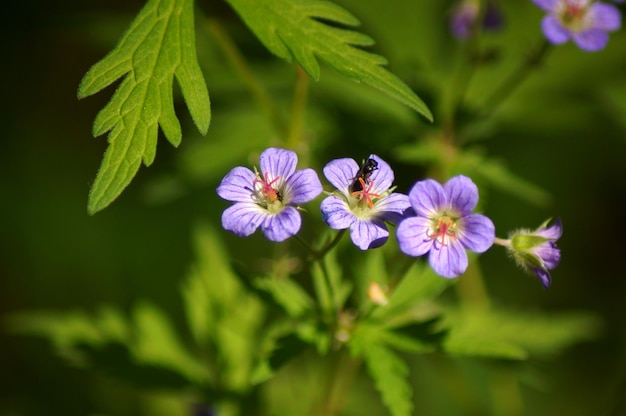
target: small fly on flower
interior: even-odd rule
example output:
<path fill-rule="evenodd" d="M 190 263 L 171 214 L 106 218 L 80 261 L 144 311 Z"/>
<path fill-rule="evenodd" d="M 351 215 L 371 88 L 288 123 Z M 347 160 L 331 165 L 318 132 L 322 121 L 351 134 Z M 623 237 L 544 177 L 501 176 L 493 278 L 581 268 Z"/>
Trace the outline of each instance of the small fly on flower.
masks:
<path fill-rule="evenodd" d="M 372 158 L 368 158 L 364 163 L 357 173 L 352 183 L 349 188 L 350 192 L 358 192 L 363 190 L 363 186 L 369 182 L 369 178 L 374 171 L 378 169 L 378 162 Z M 362 181 L 358 180 L 362 178 Z"/>

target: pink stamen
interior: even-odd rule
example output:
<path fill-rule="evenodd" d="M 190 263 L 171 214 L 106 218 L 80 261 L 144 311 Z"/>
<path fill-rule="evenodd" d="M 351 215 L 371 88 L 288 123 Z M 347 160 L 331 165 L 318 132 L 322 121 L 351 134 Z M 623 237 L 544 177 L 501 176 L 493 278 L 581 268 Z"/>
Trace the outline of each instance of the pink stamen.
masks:
<path fill-rule="evenodd" d="M 374 181 L 370 179 L 368 183 L 367 188 L 363 178 L 359 177 L 358 179 L 361 185 L 362 190 L 353 192 L 350 195 L 355 196 L 361 195 L 361 202 L 366 201 L 369 207 L 369 208 L 373 208 L 373 202 L 372 198 L 380 198 L 381 196 L 380 194 L 376 194 L 370 192 L 374 184 Z"/>
<path fill-rule="evenodd" d="M 264 175 L 264 180 L 258 179 L 254 180 L 253 184 L 257 184 L 257 183 L 261 184 L 260 193 L 267 198 L 269 202 L 273 202 L 280 199 L 280 195 L 278 190 L 272 187 L 273 184 L 279 180 L 279 176 L 275 177 L 271 182 L 269 180 L 267 171 Z"/>
<path fill-rule="evenodd" d="M 587 11 L 587 7 L 576 4 L 568 3 L 563 13 L 562 18 L 565 23 L 570 23 L 574 21 L 578 21 L 582 19 Z"/>
<path fill-rule="evenodd" d="M 456 238 L 455 232 L 450 229 L 454 227 L 454 224 L 450 218 L 446 217 L 443 217 L 438 220 L 437 232 L 428 236 L 429 239 L 434 239 L 436 243 L 440 238 L 440 248 L 445 247 L 446 245 L 446 237 L 452 238 Z"/>

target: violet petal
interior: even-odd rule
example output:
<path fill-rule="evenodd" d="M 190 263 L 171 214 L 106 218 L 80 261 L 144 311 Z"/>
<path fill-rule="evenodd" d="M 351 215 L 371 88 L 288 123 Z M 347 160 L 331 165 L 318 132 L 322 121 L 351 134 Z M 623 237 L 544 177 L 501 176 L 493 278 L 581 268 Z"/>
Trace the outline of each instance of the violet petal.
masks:
<path fill-rule="evenodd" d="M 287 204 L 288 203 L 300 204 L 308 202 L 316 198 L 322 191 L 322 186 L 316 172 L 312 169 L 309 168 L 297 171 L 287 179 L 284 188 L 283 203 Z"/>
<path fill-rule="evenodd" d="M 267 212 L 256 204 L 251 202 L 238 202 L 224 210 L 222 217 L 222 224 L 223 228 L 239 236 L 244 237 L 248 236 L 254 233 L 267 215 Z"/>
<path fill-rule="evenodd" d="M 389 233 L 384 222 L 377 220 L 368 221 L 356 220 L 350 228 L 350 235 L 354 244 L 362 250 L 365 250 L 380 247 L 388 240 Z"/>
<path fill-rule="evenodd" d="M 402 221 L 397 228 L 396 235 L 400 250 L 408 255 L 416 257 L 424 255 L 432 249 L 433 245 L 433 240 L 429 236 L 431 232 L 431 222 L 429 219 L 422 217 L 411 217 Z"/>
<path fill-rule="evenodd" d="M 489 249 L 493 244 L 495 237 L 495 227 L 492 221 L 486 216 L 479 214 L 470 214 L 459 220 L 457 230 L 457 235 L 459 240 L 465 248 L 477 253 L 482 253 Z"/>
<path fill-rule="evenodd" d="M 223 178 L 216 191 L 220 197 L 226 200 L 234 202 L 252 202 L 253 184 L 256 177 L 251 170 L 244 167 L 235 167 Z"/>
<path fill-rule="evenodd" d="M 300 230 L 301 224 L 301 217 L 297 209 L 291 206 L 286 206 L 278 213 L 274 215 L 266 216 L 261 226 L 261 228 L 266 238 L 275 242 L 281 242 L 294 235 Z"/>

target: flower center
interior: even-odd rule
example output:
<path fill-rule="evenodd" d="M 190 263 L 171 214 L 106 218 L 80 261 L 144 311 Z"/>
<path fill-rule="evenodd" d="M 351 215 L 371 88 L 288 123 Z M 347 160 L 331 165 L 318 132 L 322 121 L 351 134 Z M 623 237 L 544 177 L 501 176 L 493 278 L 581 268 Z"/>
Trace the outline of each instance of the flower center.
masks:
<path fill-rule="evenodd" d="M 429 240 L 435 240 L 435 249 L 438 249 L 447 245 L 447 239 L 456 239 L 456 221 L 448 215 L 444 215 L 435 220 L 434 234 L 428 235 Z M 439 247 L 437 247 L 437 243 L 439 243 Z"/>
<path fill-rule="evenodd" d="M 258 203 L 271 211 L 279 210 L 282 206 L 282 196 L 279 190 L 273 185 L 280 179 L 279 175 L 270 181 L 267 171 L 262 178 L 258 177 L 254 180 L 253 184 Z"/>
<path fill-rule="evenodd" d="M 580 4 L 575 1 L 568 0 L 565 1 L 562 9 L 559 13 L 559 18 L 562 24 L 566 27 L 573 31 L 579 31 L 584 29 L 586 25 L 586 21 L 585 18 L 587 14 L 588 8 L 587 4 Z"/>
<path fill-rule="evenodd" d="M 374 180 L 369 180 L 366 187 L 365 180 L 361 177 L 359 177 L 358 180 L 361 186 L 361 190 L 355 191 L 351 193 L 352 196 L 357 198 L 361 206 L 366 203 L 370 209 L 373 208 L 374 203 L 372 198 L 380 198 L 381 196 L 380 194 L 376 194 L 371 192 L 371 190 L 374 184 Z"/>

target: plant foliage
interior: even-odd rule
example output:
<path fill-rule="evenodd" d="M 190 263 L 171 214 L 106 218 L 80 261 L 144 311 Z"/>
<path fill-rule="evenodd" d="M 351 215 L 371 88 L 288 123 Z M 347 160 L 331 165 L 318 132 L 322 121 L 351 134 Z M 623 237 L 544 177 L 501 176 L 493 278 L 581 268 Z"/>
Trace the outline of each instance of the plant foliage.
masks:
<path fill-rule="evenodd" d="M 402 81 L 382 66 L 388 63 L 386 59 L 358 48 L 364 46 L 371 46 L 374 42 L 370 37 L 354 31 L 336 27 L 327 22 L 348 26 L 355 26 L 360 23 L 355 17 L 344 9 L 331 2 L 316 0 L 297 1 L 281 0 L 227 0 L 266 47 L 273 53 L 290 62 L 295 60 L 313 79 L 320 80 L 320 69 L 317 58 L 321 59 L 341 73 L 359 82 L 365 83 L 380 90 L 412 108 L 431 121 L 432 113 L 419 97 Z"/>
<path fill-rule="evenodd" d="M 108 139 L 109 145 L 89 196 L 88 211 L 93 214 L 109 205 L 129 184 L 137 172 L 142 162 L 148 167 L 154 161 L 159 126 L 170 143 L 177 147 L 182 139 L 181 127 L 174 110 L 172 83 L 175 76 L 178 81 L 194 122 L 202 134 L 207 133 L 211 115 L 208 91 L 196 57 L 195 45 L 193 0 L 149 0 L 132 23 L 113 51 L 89 70 L 82 80 L 78 90 L 78 97 L 82 98 L 95 94 L 123 77 L 122 81 L 110 101 L 97 115 L 93 128 L 94 137 L 110 131 Z"/>

